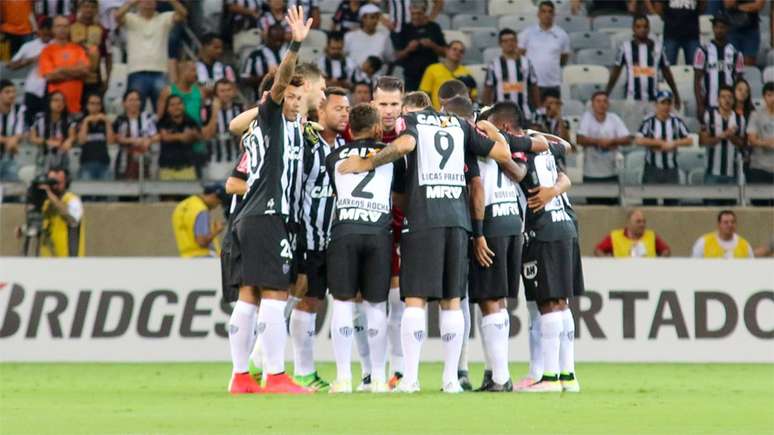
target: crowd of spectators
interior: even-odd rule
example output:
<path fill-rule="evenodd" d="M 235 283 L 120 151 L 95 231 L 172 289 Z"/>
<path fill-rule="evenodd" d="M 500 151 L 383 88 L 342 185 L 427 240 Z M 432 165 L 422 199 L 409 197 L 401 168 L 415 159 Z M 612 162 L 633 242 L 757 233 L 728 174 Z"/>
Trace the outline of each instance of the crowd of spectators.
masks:
<path fill-rule="evenodd" d="M 19 169 L 15 158 L 23 142 L 37 146 L 38 171 L 69 163 L 73 148 L 79 150 L 77 179 L 136 179 L 142 173 L 168 181 L 224 178 L 238 153 L 239 141 L 228 130 L 228 121 L 260 97 L 253 92 L 264 76 L 276 70 L 287 48 L 288 36 L 283 18 L 287 6 L 301 3 L 328 40 L 316 61 L 327 76 L 327 84 L 349 88 L 353 103 L 370 101 L 371 82 L 384 73 L 401 73 L 408 91 L 421 90 L 430 95 L 435 109 L 443 108 L 438 93 L 441 84 L 455 77 L 467 85 L 470 96 L 482 106 L 505 100 L 517 102 L 529 124 L 575 141 L 583 154 L 583 182 L 618 183 L 623 153 L 634 147 L 643 148 L 642 183 L 681 183 L 678 148 L 695 144 L 689 133 L 699 134 L 698 144 L 706 149 L 705 183 L 726 184 L 738 182 L 741 165 L 748 182 L 774 184 L 774 83 L 761 83 L 761 75 L 748 77 L 746 68 L 754 67 L 760 49 L 762 29 L 770 31 L 760 18 L 766 4 L 763 0 L 681 1 L 571 1 L 561 16 L 552 1 L 535 1 L 533 24 L 495 31 L 500 52 L 487 63 L 481 75 L 468 59 L 479 58 L 467 38 L 447 38 L 441 20 L 447 6 L 444 0 L 341 0 L 333 16 L 322 19 L 319 0 L 224 0 L 220 25 L 203 32 L 201 2 L 180 0 L 16 0 L 0 3 L 0 29 L 8 56 L 4 70 L 29 69 L 22 90 L 6 79 L 0 90 L 0 180 L 15 180 Z M 575 58 L 573 34 L 561 28 L 566 14 L 593 19 L 612 14 L 631 18 L 631 36 L 617 46 L 608 81 L 588 96 L 587 109 L 571 124 L 563 111 L 574 91 L 563 84 L 563 68 Z M 640 111 L 636 126 L 610 107 L 619 86 L 630 106 Z M 114 95 L 124 111 L 104 99 L 118 64 L 126 76 L 124 95 Z M 693 83 L 681 87 L 669 69 L 681 59 L 693 69 Z M 193 27 L 201 45 L 193 52 L 184 53 L 182 25 Z M 260 34 L 261 43 L 241 52 L 232 50 L 241 34 Z M 712 13 L 712 38 L 702 45 L 700 16 Z M 663 21 L 663 36 L 650 29 L 653 15 Z M 591 198 L 589 203 L 616 204 L 618 199 Z M 117 144 L 117 154 L 107 151 Z"/>

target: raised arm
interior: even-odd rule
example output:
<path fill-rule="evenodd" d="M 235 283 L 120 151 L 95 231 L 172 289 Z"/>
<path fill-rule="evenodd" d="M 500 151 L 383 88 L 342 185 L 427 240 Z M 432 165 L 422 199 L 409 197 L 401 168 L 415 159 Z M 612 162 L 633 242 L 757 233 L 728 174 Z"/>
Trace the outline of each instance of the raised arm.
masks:
<path fill-rule="evenodd" d="M 299 6 L 289 8 L 286 19 L 291 29 L 292 37 L 292 42 L 278 69 L 270 94 L 273 101 L 278 104 L 283 100 L 285 90 L 289 84 L 294 73 L 299 50 L 302 42 L 308 34 L 312 25 L 312 18 L 304 20 L 303 8 Z"/>
<path fill-rule="evenodd" d="M 124 3 L 115 13 L 115 17 L 116 21 L 119 26 L 124 24 L 124 19 L 127 12 L 140 2 L 138 0 L 130 0 Z"/>
<path fill-rule="evenodd" d="M 237 135 L 241 135 L 248 129 L 250 122 L 255 119 L 258 115 L 258 107 L 256 106 L 241 113 L 234 118 L 232 120 L 229 124 L 229 129 L 232 134 Z"/>
<path fill-rule="evenodd" d="M 174 8 L 174 22 L 183 22 L 186 20 L 188 13 L 187 9 L 177 0 L 169 0 L 170 5 Z"/>

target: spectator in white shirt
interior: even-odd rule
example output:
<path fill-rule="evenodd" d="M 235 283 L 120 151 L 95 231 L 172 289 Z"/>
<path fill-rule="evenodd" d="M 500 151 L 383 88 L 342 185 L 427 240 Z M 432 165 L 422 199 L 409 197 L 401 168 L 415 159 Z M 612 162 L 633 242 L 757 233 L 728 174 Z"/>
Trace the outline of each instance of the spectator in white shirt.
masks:
<path fill-rule="evenodd" d="M 692 248 L 692 257 L 697 258 L 723 258 L 727 259 L 738 258 L 754 258 L 754 252 L 749 242 L 743 237 L 736 233 L 737 225 L 736 216 L 734 212 L 730 210 L 723 210 L 718 213 L 716 231 L 707 233 L 698 238 Z"/>
<path fill-rule="evenodd" d="M 393 54 L 393 49 L 388 32 L 379 32 L 377 28 L 381 15 L 380 9 L 376 6 L 372 4 L 365 4 L 360 8 L 358 13 L 361 21 L 361 29 L 348 32 L 344 38 L 344 54 L 354 60 L 356 64 L 361 65 L 370 56 L 376 56 L 386 61 L 392 60 Z"/>
<path fill-rule="evenodd" d="M 599 91 L 592 95 L 591 104 L 591 111 L 584 112 L 577 133 L 577 145 L 584 147 L 583 183 L 618 183 L 616 161 L 619 154 L 619 147 L 631 143 L 633 137 L 619 116 L 609 112 L 609 102 L 607 92 Z M 618 198 L 588 198 L 588 204 L 611 205 L 618 204 Z"/>
<path fill-rule="evenodd" d="M 569 37 L 565 31 L 554 24 L 555 7 L 552 1 L 541 1 L 539 5 L 538 16 L 539 23 L 526 28 L 518 36 L 519 47 L 525 51 L 527 57 L 533 65 L 537 78 L 538 86 L 542 94 L 548 88 L 559 90 L 561 85 L 562 73 L 561 68 L 567 61 L 571 51 Z"/>
<path fill-rule="evenodd" d="M 39 27 L 37 32 L 38 38 L 23 44 L 7 66 L 9 69 L 14 70 L 28 67 L 29 71 L 25 81 L 25 92 L 24 103 L 26 107 L 25 118 L 25 125 L 31 125 L 37 113 L 45 111 L 46 107 L 45 103 L 46 85 L 46 81 L 40 76 L 38 66 L 38 59 L 42 50 L 49 42 L 52 38 L 52 18 L 45 17 L 40 20 Z"/>

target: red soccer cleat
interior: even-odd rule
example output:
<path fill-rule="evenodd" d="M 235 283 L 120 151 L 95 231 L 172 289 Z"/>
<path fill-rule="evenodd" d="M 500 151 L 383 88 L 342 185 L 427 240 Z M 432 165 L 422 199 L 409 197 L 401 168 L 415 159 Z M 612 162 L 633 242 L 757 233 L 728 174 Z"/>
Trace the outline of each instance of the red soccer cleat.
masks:
<path fill-rule="evenodd" d="M 314 390 L 298 385 L 285 373 L 279 373 L 281 374 L 269 375 L 267 376 L 265 385 L 262 391 L 266 393 L 283 394 L 309 394 L 314 392 Z"/>
<path fill-rule="evenodd" d="M 229 387 L 229 392 L 234 395 L 241 394 L 256 394 L 264 392 L 259 385 L 251 375 L 248 373 L 234 373 L 232 376 Z"/>

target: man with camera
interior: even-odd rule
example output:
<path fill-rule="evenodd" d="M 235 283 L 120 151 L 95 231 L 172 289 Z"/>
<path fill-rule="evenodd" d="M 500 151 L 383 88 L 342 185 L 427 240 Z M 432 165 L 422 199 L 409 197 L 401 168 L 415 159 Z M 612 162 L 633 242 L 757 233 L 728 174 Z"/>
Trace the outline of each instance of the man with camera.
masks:
<path fill-rule="evenodd" d="M 42 205 L 39 206 L 42 214 L 39 255 L 45 257 L 80 257 L 85 256 L 85 229 L 83 219 L 83 206 L 81 198 L 68 190 L 71 181 L 69 171 L 63 168 L 51 168 L 45 177 L 40 177 L 33 182 L 39 201 Z M 30 204 L 37 208 L 38 204 Z"/>

